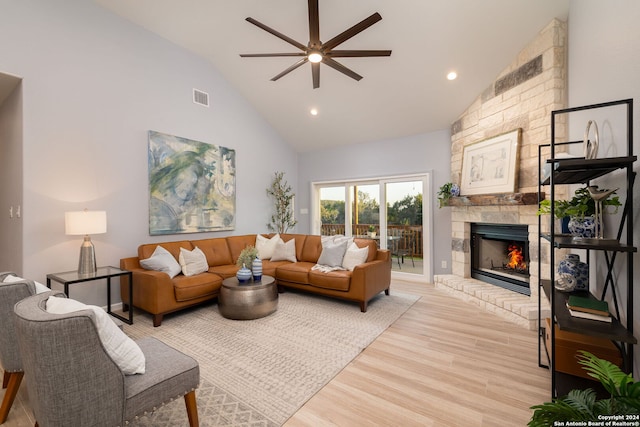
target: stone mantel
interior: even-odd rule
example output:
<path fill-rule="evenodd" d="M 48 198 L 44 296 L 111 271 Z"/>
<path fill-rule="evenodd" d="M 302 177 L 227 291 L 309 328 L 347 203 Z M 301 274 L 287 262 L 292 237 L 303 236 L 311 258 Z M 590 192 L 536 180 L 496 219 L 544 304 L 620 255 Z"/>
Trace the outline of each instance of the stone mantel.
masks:
<path fill-rule="evenodd" d="M 447 200 L 449 201 L 444 202 L 443 206 L 465 207 L 470 206 L 504 206 L 527 205 L 538 205 L 538 193 L 506 193 L 504 194 L 497 194 L 475 195 L 452 197 Z M 541 198 L 545 197 L 544 193 L 541 193 Z"/>

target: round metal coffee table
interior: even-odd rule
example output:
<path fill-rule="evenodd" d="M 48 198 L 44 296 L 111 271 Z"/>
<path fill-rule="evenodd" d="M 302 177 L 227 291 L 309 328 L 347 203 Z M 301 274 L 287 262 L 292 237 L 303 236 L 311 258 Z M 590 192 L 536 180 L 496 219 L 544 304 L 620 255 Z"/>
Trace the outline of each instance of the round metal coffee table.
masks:
<path fill-rule="evenodd" d="M 219 311 L 223 317 L 236 320 L 250 320 L 268 316 L 277 310 L 278 298 L 278 293 L 275 280 L 272 276 L 263 275 L 260 282 L 254 282 L 240 283 L 236 277 L 227 278 L 223 281 L 218 298 Z"/>

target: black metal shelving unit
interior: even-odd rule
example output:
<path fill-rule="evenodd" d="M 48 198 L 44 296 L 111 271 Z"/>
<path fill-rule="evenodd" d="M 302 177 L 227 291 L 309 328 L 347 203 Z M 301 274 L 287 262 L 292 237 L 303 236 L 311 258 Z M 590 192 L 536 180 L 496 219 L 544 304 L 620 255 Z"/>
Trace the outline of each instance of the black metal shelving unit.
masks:
<path fill-rule="evenodd" d="M 633 350 L 637 340 L 633 333 L 633 254 L 638 250 L 633 244 L 633 184 L 635 177 L 632 166 L 637 159 L 633 154 L 633 99 L 623 100 L 552 111 L 551 116 L 551 143 L 538 146 L 539 172 L 543 171 L 542 150 L 546 147 L 550 147 L 550 157 L 546 162 L 549 168 L 548 178 L 540 176 L 538 188 L 538 202 L 544 198 L 543 187 L 548 186 L 551 204 L 551 225 L 549 234 L 538 233 L 538 267 L 539 287 L 538 297 L 539 329 L 538 355 L 540 367 L 550 368 L 552 398 L 559 396 L 558 389 L 569 389 L 574 387 L 566 383 L 559 387 L 558 381 L 570 381 L 570 376 L 555 371 L 556 350 L 555 339 L 556 326 L 560 330 L 611 340 L 620 351 L 623 362 L 623 370 L 631 373 L 633 369 Z M 571 184 L 589 184 L 591 180 L 604 176 L 618 170 L 626 170 L 626 199 L 616 239 L 575 239 L 568 235 L 555 233 L 554 220 L 555 186 Z M 626 106 L 627 156 L 590 159 L 580 158 L 555 158 L 555 151 L 558 146 L 583 143 L 583 141 L 556 142 L 557 118 L 579 111 L 608 108 L 615 106 Z M 553 285 L 555 281 L 556 249 L 583 249 L 587 251 L 587 260 L 591 260 L 590 251 L 602 251 L 605 256 L 607 271 L 606 279 L 601 297 L 583 291 L 578 294 L 603 301 L 611 293 L 615 310 L 612 314 L 614 318 L 611 323 L 576 318 L 570 315 L 566 306 L 567 293 L 557 291 Z M 620 322 L 620 310 L 613 271 L 616 258 L 625 257 L 626 263 L 626 304 L 624 313 L 626 320 L 625 324 Z M 543 294 L 549 300 L 551 313 L 550 350 L 548 352 L 544 343 L 546 326 L 540 317 Z M 542 280 L 542 240 L 549 241 L 549 280 Z M 549 364 L 543 363 L 543 347 Z M 542 231 L 542 220 L 539 216 L 538 227 Z"/>

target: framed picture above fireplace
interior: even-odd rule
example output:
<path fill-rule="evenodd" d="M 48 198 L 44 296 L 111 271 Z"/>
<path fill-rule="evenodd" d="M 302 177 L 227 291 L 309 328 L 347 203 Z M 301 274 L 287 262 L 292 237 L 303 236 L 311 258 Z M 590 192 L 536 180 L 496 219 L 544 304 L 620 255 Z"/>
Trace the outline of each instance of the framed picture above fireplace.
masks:
<path fill-rule="evenodd" d="M 461 195 L 469 195 L 503 193 L 515 193 L 517 183 L 519 156 L 522 129 L 518 129 L 477 142 L 464 147 L 463 152 L 462 174 L 461 179 Z"/>

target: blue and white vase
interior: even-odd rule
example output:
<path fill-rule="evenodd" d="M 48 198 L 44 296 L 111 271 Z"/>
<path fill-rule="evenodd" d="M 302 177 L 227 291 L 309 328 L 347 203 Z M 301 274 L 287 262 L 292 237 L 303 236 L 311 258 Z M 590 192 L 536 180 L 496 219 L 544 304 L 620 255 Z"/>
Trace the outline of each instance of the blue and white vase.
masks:
<path fill-rule="evenodd" d="M 573 291 L 587 291 L 589 288 L 589 268 L 588 264 L 580 261 L 579 255 L 575 254 L 567 254 L 565 258 L 558 264 L 558 277 L 556 287 L 559 290 L 568 292 Z"/>
<path fill-rule="evenodd" d="M 260 258 L 256 257 L 253 261 L 252 266 L 253 281 L 258 282 L 261 280 L 262 274 L 262 262 Z"/>
<path fill-rule="evenodd" d="M 458 197 L 460 194 L 460 187 L 456 184 L 452 184 L 450 191 L 451 196 L 456 197 Z"/>
<path fill-rule="evenodd" d="M 595 216 L 591 215 L 592 216 L 578 217 L 571 217 L 568 224 L 569 231 L 574 238 L 597 238 L 597 226 Z"/>
<path fill-rule="evenodd" d="M 241 269 L 237 272 L 236 276 L 238 280 L 239 283 L 245 283 L 251 280 L 252 275 L 251 270 L 248 269 L 244 263 Z"/>

